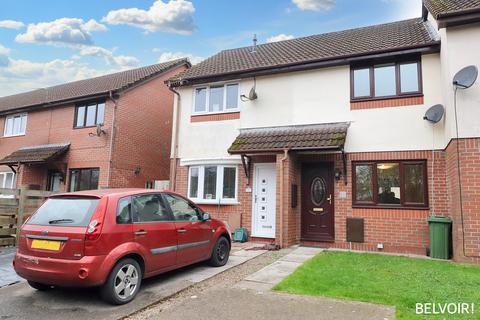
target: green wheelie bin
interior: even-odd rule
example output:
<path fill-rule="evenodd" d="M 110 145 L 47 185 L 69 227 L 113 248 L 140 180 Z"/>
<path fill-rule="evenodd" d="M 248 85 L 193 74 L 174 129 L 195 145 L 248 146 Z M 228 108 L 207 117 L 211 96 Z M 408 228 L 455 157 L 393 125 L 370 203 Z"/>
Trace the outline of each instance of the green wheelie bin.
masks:
<path fill-rule="evenodd" d="M 449 217 L 437 216 L 430 216 L 428 220 L 430 235 L 430 257 L 440 259 L 450 259 L 450 249 L 451 231 L 452 221 Z"/>

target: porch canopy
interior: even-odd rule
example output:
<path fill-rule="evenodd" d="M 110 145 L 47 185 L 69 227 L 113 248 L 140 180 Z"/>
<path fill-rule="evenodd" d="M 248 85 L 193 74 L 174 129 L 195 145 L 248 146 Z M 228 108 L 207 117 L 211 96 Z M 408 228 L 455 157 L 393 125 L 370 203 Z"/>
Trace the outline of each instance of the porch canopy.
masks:
<path fill-rule="evenodd" d="M 349 125 L 348 122 L 333 123 L 269 127 L 246 129 L 241 129 L 239 134 L 228 150 L 229 154 L 241 154 L 242 160 L 247 179 L 250 171 L 248 167 L 251 162 L 244 160 L 250 155 L 270 153 L 276 153 L 286 151 L 337 151 L 342 153 L 344 165 L 344 172 L 346 172 L 346 159 L 344 151 L 344 146 Z M 346 174 L 343 175 L 346 183 Z"/>
<path fill-rule="evenodd" d="M 61 144 L 49 144 L 24 147 L 21 148 L 0 160 L 0 165 L 6 165 L 11 167 L 20 165 L 21 164 L 36 164 L 45 163 L 55 159 L 67 152 L 71 143 L 63 143 Z"/>
<path fill-rule="evenodd" d="M 228 150 L 229 154 L 249 154 L 273 152 L 281 152 L 285 150 L 294 150 L 298 151 L 313 150 L 343 150 L 349 124 L 344 121 L 339 123 L 335 123 L 270 127 L 246 129 L 241 129 L 239 134 Z"/>

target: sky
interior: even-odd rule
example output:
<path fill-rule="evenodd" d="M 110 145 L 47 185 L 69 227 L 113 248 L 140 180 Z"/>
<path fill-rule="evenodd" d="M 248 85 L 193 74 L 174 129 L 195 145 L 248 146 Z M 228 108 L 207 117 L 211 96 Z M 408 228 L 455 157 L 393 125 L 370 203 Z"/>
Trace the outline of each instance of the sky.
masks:
<path fill-rule="evenodd" d="M 286 40 L 292 38 L 406 19 L 421 16 L 421 0 L 191 0 L 42 0 L 3 0 L 0 15 L 0 97 L 55 85 L 179 58 L 186 57 L 194 64 L 222 50 L 251 45 L 253 34 L 257 35 L 258 43 Z"/>

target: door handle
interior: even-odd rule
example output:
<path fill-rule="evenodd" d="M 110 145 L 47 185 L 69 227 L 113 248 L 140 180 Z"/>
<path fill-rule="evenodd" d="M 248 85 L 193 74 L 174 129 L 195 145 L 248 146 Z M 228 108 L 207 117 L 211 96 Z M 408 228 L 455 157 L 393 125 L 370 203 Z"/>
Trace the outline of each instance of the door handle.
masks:
<path fill-rule="evenodd" d="M 177 229 L 177 232 L 180 233 L 186 233 L 187 231 L 188 230 L 181 228 L 183 229 Z"/>
<path fill-rule="evenodd" d="M 329 204 L 332 204 L 332 195 L 330 194 L 328 198 L 325 200 L 329 201 Z"/>
<path fill-rule="evenodd" d="M 147 231 L 143 230 L 137 230 L 139 231 L 135 231 L 134 234 L 138 236 L 142 235 L 146 235 L 147 233 Z"/>

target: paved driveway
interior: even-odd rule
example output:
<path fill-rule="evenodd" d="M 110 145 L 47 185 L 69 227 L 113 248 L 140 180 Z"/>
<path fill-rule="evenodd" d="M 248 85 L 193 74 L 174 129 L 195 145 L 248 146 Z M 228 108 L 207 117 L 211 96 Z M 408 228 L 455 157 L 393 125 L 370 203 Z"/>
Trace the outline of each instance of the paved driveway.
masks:
<path fill-rule="evenodd" d="M 0 288 L 9 285 L 23 281 L 23 279 L 17 276 L 17 275 L 13 269 L 12 262 L 15 254 L 16 248 L 12 247 L 0 247 Z"/>
<path fill-rule="evenodd" d="M 144 281 L 141 290 L 135 300 L 126 305 L 116 307 L 108 305 L 101 301 L 97 289 L 57 289 L 46 292 L 40 292 L 30 288 L 27 283 L 22 283 L 5 287 L 0 289 L 0 319 L 47 319 L 51 320 L 60 319 L 119 319 L 154 303 L 206 279 L 210 278 L 224 271 L 239 265 L 265 252 L 261 250 L 252 251 L 240 250 L 232 253 L 226 266 L 218 268 L 213 268 L 203 264 L 199 264 L 161 275 Z"/>

